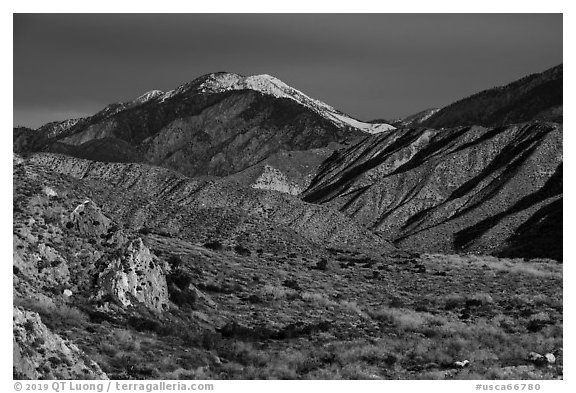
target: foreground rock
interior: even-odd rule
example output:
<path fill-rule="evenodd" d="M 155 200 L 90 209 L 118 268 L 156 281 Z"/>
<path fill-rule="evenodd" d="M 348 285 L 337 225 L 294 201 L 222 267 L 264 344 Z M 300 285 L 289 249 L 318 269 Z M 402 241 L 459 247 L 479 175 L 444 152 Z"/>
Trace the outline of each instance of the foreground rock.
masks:
<path fill-rule="evenodd" d="M 142 239 L 138 238 L 129 243 L 124 254 L 112 261 L 98 277 L 99 287 L 97 298 L 101 299 L 110 295 L 124 306 L 129 306 L 138 302 L 153 310 L 160 312 L 169 308 L 168 292 L 165 273 L 167 268 L 165 264 L 152 254 L 148 248 L 143 244 Z"/>
<path fill-rule="evenodd" d="M 108 379 L 106 375 L 95 362 L 89 360 L 83 352 L 75 345 L 63 339 L 58 335 L 51 332 L 42 322 L 37 313 L 14 307 L 13 312 L 13 371 L 15 379 Z"/>

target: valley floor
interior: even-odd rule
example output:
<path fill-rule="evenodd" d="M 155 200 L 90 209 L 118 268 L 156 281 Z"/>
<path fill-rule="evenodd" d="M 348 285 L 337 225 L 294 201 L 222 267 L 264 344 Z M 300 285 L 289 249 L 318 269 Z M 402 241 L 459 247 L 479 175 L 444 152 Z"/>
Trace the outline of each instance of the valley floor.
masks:
<path fill-rule="evenodd" d="M 269 255 L 239 256 L 234 251 L 214 250 L 151 234 L 144 240 L 159 256 L 168 252 L 183 265 L 182 271 L 202 293 L 196 304 L 172 310 L 164 316 L 154 315 L 103 320 L 99 313 L 73 304 L 58 311 L 21 299 L 15 299 L 16 303 L 38 312 L 51 330 L 75 343 L 113 379 L 135 378 L 196 379 L 285 379 L 307 378 L 320 379 L 562 379 L 562 266 L 552 261 L 499 260 L 493 257 L 428 255 L 412 258 L 383 258 L 378 260 L 335 250 L 323 270 L 296 255 Z M 555 354 L 556 362 L 550 365 L 537 365 L 527 359 L 530 352 Z M 454 363 L 465 359 L 471 363 L 462 369 Z M 187 317 L 195 328 L 185 327 Z"/>

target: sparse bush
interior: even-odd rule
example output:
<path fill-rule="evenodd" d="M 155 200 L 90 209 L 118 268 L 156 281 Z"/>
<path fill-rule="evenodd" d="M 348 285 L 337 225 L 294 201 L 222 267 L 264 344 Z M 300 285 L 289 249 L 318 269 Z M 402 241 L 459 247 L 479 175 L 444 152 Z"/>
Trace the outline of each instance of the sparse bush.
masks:
<path fill-rule="evenodd" d="M 151 230 L 150 229 L 146 227 L 143 227 L 138 230 L 139 235 L 140 234 L 143 235 L 147 235 L 151 233 Z"/>
<path fill-rule="evenodd" d="M 261 293 L 264 297 L 271 298 L 274 300 L 293 299 L 297 297 L 297 292 L 292 289 L 286 289 L 268 284 L 264 286 Z"/>
<path fill-rule="evenodd" d="M 315 269 L 323 271 L 326 271 L 328 267 L 328 262 L 325 258 L 321 258 L 317 263 L 316 262 Z"/>
<path fill-rule="evenodd" d="M 19 299 L 14 301 L 15 304 L 20 305 L 25 308 L 36 312 L 41 316 L 42 320 L 48 327 L 53 328 L 60 325 L 71 326 L 84 326 L 88 321 L 88 316 L 76 308 L 65 304 L 56 304 L 50 299 L 44 297 L 37 299 Z"/>
<path fill-rule="evenodd" d="M 306 301 L 319 306 L 326 307 L 333 307 L 337 305 L 337 303 L 329 299 L 323 295 L 319 293 L 304 292 L 301 296 L 302 296 L 302 300 Z"/>
<path fill-rule="evenodd" d="M 167 262 L 170 266 L 172 269 L 176 269 L 180 267 L 182 265 L 182 261 L 180 257 L 181 256 L 175 255 L 177 254 L 173 254 L 168 258 Z"/>
<path fill-rule="evenodd" d="M 283 282 L 283 286 L 296 290 L 296 291 L 301 290 L 301 288 L 296 279 L 288 279 Z"/>
<path fill-rule="evenodd" d="M 234 247 L 234 251 L 239 255 L 244 256 L 249 256 L 251 255 L 251 251 L 247 248 L 246 248 L 241 245 L 237 245 Z"/>
<path fill-rule="evenodd" d="M 210 249 L 218 251 L 223 249 L 223 246 L 220 241 L 216 240 L 215 240 L 208 242 L 204 243 L 204 247 Z"/>

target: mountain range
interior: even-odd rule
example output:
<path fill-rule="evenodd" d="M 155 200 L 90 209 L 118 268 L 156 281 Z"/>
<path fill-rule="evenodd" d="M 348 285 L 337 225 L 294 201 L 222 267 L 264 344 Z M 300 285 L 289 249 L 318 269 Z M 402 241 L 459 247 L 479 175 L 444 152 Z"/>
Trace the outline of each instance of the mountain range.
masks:
<path fill-rule="evenodd" d="M 561 274 L 563 221 L 562 65 L 471 96 L 442 108 L 429 109 L 396 121 L 360 121 L 268 75 L 244 76 L 224 71 L 205 75 L 168 92 L 152 90 L 128 102 L 111 104 L 92 116 L 50 123 L 36 129 L 13 128 L 14 290 L 14 376 L 27 379 L 156 378 L 412 378 L 416 377 L 557 378 L 562 372 L 560 362 L 546 368 L 518 359 L 518 354 L 531 345 L 535 351 L 561 354 Z M 473 363 L 468 369 L 455 364 L 466 357 Z"/>

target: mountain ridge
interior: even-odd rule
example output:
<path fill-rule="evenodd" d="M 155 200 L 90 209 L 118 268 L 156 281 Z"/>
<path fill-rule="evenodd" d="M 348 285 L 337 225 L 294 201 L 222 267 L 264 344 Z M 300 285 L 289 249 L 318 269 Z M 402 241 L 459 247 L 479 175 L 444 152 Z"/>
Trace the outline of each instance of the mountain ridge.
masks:
<path fill-rule="evenodd" d="M 131 160 L 170 167 L 192 176 L 214 175 L 221 176 L 241 171 L 280 151 L 301 150 L 320 148 L 332 143 L 376 132 L 392 129 L 390 125 L 364 123 L 348 117 L 328 105 L 313 99 L 268 75 L 244 76 L 224 72 L 204 75 L 165 93 L 155 89 L 127 102 L 111 104 L 91 117 L 46 125 L 33 132 L 14 132 L 14 148 L 17 153 L 40 151 L 60 153 L 97 160 L 125 162 Z M 112 152 L 100 158 L 93 146 L 98 139 L 99 150 Z"/>
<path fill-rule="evenodd" d="M 316 177 L 302 196 L 305 201 L 329 205 L 380 233 L 399 246 L 418 251 L 455 252 L 478 252 L 510 255 L 507 244 L 515 237 L 527 238 L 520 233 L 527 229 L 525 223 L 543 213 L 547 206 L 554 206 L 553 214 L 556 220 L 561 213 L 562 174 L 562 127 L 554 123 L 526 123 L 518 125 L 490 128 L 476 126 L 451 128 L 440 131 L 426 128 L 406 129 L 389 134 L 366 138 L 354 145 L 335 153 L 322 164 Z M 516 247 L 517 256 L 562 258 L 562 239 L 554 236 L 555 240 L 529 252 Z M 555 234 L 561 229 L 561 221 L 553 225 Z M 551 216 L 543 225 L 550 225 Z"/>
<path fill-rule="evenodd" d="M 506 85 L 484 90 L 462 99 L 442 108 L 424 121 L 418 123 L 418 125 L 435 128 L 475 125 L 490 126 L 498 126 L 535 120 L 562 122 L 563 84 L 563 65 L 561 64 L 539 73 L 535 73 L 521 78 Z"/>

